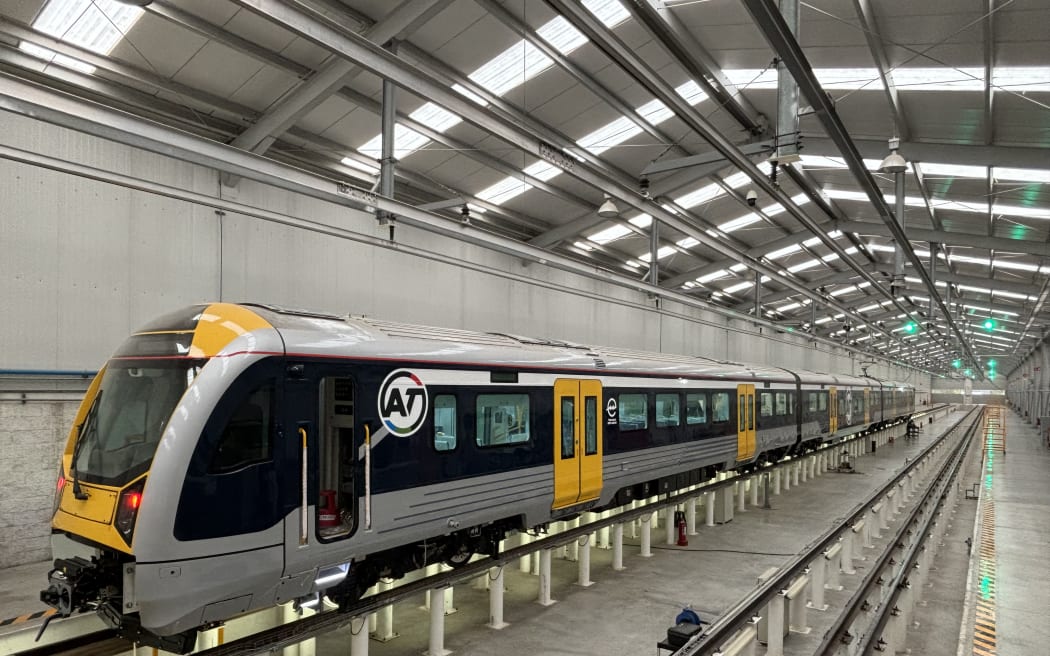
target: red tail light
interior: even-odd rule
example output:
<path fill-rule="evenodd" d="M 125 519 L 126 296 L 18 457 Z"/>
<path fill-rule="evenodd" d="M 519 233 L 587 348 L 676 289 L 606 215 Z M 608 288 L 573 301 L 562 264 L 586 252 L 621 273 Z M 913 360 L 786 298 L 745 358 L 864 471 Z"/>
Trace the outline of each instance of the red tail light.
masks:
<path fill-rule="evenodd" d="M 132 540 L 138 511 L 140 507 L 145 483 L 145 479 L 142 479 L 121 493 L 116 514 L 115 526 L 123 539 L 130 547 Z"/>

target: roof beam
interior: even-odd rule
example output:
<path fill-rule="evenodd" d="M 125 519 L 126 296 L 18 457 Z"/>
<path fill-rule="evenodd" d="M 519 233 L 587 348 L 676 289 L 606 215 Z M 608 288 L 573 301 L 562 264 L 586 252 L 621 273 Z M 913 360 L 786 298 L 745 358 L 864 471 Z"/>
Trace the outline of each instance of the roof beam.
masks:
<path fill-rule="evenodd" d="M 887 57 L 878 24 L 869 0 L 853 0 L 855 10 L 866 39 L 887 96 L 890 111 L 894 121 L 897 136 L 903 141 L 910 139 L 910 129 L 900 101 L 892 75 L 889 61 Z"/>
<path fill-rule="evenodd" d="M 333 56 L 296 88 L 291 90 L 275 103 L 252 125 L 231 142 L 232 146 L 258 153 L 264 153 L 278 136 L 324 100 L 344 86 L 361 71 L 359 67 L 341 58 Z M 389 41 L 409 35 L 446 7 L 450 0 L 405 0 L 391 11 L 387 16 L 363 32 L 364 36 L 381 45 Z"/>
<path fill-rule="evenodd" d="M 900 144 L 899 152 L 907 161 L 932 162 L 965 165 L 1036 169 L 1046 170 L 1050 168 L 1050 148 L 1017 146 L 952 144 L 907 141 Z M 840 152 L 833 142 L 822 135 L 804 137 L 805 154 L 839 157 Z M 864 158 L 881 159 L 886 155 L 887 148 L 885 140 L 865 139 L 854 139 L 853 143 Z"/>
<path fill-rule="evenodd" d="M 915 254 L 905 233 L 889 208 L 874 178 L 864 165 L 862 158 L 831 100 L 823 89 L 797 40 L 791 33 L 779 11 L 771 0 L 742 0 L 745 7 L 753 17 L 760 31 L 791 72 L 801 91 L 813 107 L 820 123 L 839 149 L 847 165 L 876 210 L 894 233 L 894 237 L 931 295 L 937 302 L 970 359 L 976 360 L 975 356 L 939 295 L 929 275 Z M 882 287 L 875 282 L 873 286 Z"/>
<path fill-rule="evenodd" d="M 909 240 L 919 242 L 934 242 L 944 245 L 984 249 L 993 248 L 998 251 L 1029 254 L 1044 257 L 1050 257 L 1050 243 L 990 237 L 974 234 L 915 228 L 908 228 L 907 232 Z M 855 232 L 862 235 L 875 235 L 885 237 L 893 237 L 886 224 L 852 220 L 840 222 L 828 228 L 838 228 L 845 232 Z"/>

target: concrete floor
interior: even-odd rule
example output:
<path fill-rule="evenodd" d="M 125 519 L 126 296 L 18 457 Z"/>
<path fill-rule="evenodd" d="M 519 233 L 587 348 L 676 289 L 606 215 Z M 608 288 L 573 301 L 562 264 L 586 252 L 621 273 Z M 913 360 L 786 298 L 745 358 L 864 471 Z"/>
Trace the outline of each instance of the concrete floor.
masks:
<path fill-rule="evenodd" d="M 690 604 L 706 621 L 715 618 L 754 588 L 757 577 L 768 567 L 779 567 L 827 529 L 832 520 L 847 514 L 866 494 L 893 476 L 909 458 L 927 445 L 932 437 L 961 416 L 958 412 L 927 427 L 915 445 L 898 441 L 858 460 L 858 474 L 828 473 L 772 499 L 773 510 L 750 507 L 725 526 L 700 527 L 687 548 L 665 546 L 665 527 L 653 529 L 654 557 L 647 559 L 639 558 L 638 540 L 625 538 L 624 572 L 611 571 L 611 551 L 591 549 L 593 587 L 577 587 L 577 563 L 556 558 L 552 562 L 552 591 L 557 603 L 547 608 L 537 604 L 538 578 L 509 567 L 506 573 L 505 619 L 511 626 L 497 632 L 484 626 L 489 618 L 488 593 L 469 584 L 454 589 L 455 613 L 446 616 L 445 648 L 461 655 L 543 654 L 651 654 L 682 607 Z M 429 617 L 420 599 L 396 605 L 393 626 L 400 637 L 384 643 L 369 641 L 369 653 L 380 656 L 415 655 L 427 651 Z M 789 654 L 815 648 L 833 617 L 828 613 L 809 612 L 813 630 L 808 636 L 791 635 L 786 645 Z M 345 630 L 317 638 L 316 651 L 320 656 L 347 655 L 351 635 Z M 865 573 L 864 562 L 857 562 L 858 576 L 843 577 L 844 591 L 827 593 L 828 604 L 845 601 L 850 593 L 848 579 L 860 580 Z"/>

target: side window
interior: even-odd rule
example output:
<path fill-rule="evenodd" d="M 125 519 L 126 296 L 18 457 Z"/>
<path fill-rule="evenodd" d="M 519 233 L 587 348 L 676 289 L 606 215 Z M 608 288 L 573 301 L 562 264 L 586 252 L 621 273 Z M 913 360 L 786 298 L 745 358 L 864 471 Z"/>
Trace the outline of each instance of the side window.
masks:
<path fill-rule="evenodd" d="M 642 430 L 648 428 L 647 404 L 647 394 L 620 394 L 618 401 L 619 423 L 620 431 Z"/>
<path fill-rule="evenodd" d="M 478 394 L 476 402 L 476 442 L 479 447 L 499 446 L 523 443 L 530 439 L 530 399 L 528 394 Z"/>
<path fill-rule="evenodd" d="M 825 392 L 818 392 L 818 407 L 819 411 L 826 411 L 828 402 L 828 394 Z"/>
<path fill-rule="evenodd" d="M 678 394 L 656 394 L 656 427 L 665 427 L 678 426 L 680 423 L 680 416 L 679 407 L 680 399 Z"/>
<path fill-rule="evenodd" d="M 819 394 L 816 392 L 808 392 L 806 393 L 808 412 L 813 413 L 818 412 L 818 398 Z"/>
<path fill-rule="evenodd" d="M 272 384 L 268 384 L 253 391 L 242 403 L 234 413 L 224 428 L 217 447 L 209 466 L 209 473 L 223 473 L 233 471 L 254 463 L 269 461 L 272 457 L 272 404 L 274 389 Z"/>
<path fill-rule="evenodd" d="M 594 396 L 587 396 L 585 399 L 585 413 L 584 417 L 585 429 L 585 455 L 595 455 L 598 451 L 597 424 L 598 424 L 598 399 Z"/>
<path fill-rule="evenodd" d="M 729 421 L 730 417 L 729 394 L 725 392 L 712 393 L 712 421 L 717 422 L 724 422 Z"/>
<path fill-rule="evenodd" d="M 567 459 L 575 457 L 575 398 L 572 396 L 563 396 L 560 401 L 561 407 L 561 455 L 562 459 Z"/>
<path fill-rule="evenodd" d="M 705 424 L 707 421 L 707 403 L 706 394 L 700 393 L 691 393 L 686 395 L 686 421 L 687 425 Z"/>
<path fill-rule="evenodd" d="M 442 394 L 434 396 L 433 433 L 434 446 L 437 451 L 451 451 L 455 449 L 457 444 L 457 401 L 455 396 L 450 394 Z"/>
<path fill-rule="evenodd" d="M 786 392 L 787 402 L 787 414 L 791 416 L 795 416 L 795 408 L 796 404 L 795 401 L 796 397 L 795 392 Z"/>
<path fill-rule="evenodd" d="M 788 407 L 787 394 L 784 392 L 777 392 L 775 395 L 776 416 L 783 416 L 788 414 Z"/>
<path fill-rule="evenodd" d="M 768 417 L 773 416 L 774 412 L 773 403 L 773 394 L 768 392 L 764 392 L 760 394 L 760 417 Z"/>

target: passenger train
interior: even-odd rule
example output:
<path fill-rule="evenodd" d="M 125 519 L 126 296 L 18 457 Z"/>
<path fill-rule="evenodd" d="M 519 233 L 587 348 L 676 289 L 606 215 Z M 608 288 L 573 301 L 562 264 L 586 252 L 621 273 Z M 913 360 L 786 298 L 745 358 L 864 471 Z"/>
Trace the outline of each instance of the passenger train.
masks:
<path fill-rule="evenodd" d="M 246 612 L 287 602 L 316 602 L 322 594 L 345 608 L 381 577 L 397 577 L 430 563 L 464 564 L 475 553 L 496 554 L 501 540 L 511 533 L 703 482 L 722 470 L 751 469 L 832 440 L 906 419 L 915 408 L 912 387 L 888 381 L 521 337 L 290 311 L 266 306 L 218 303 L 185 308 L 154 321 L 127 339 L 93 380 L 80 407 L 63 453 L 52 524 L 55 565 L 41 598 L 62 616 L 94 609 L 127 639 L 183 654 L 192 649 L 197 631 Z"/>

